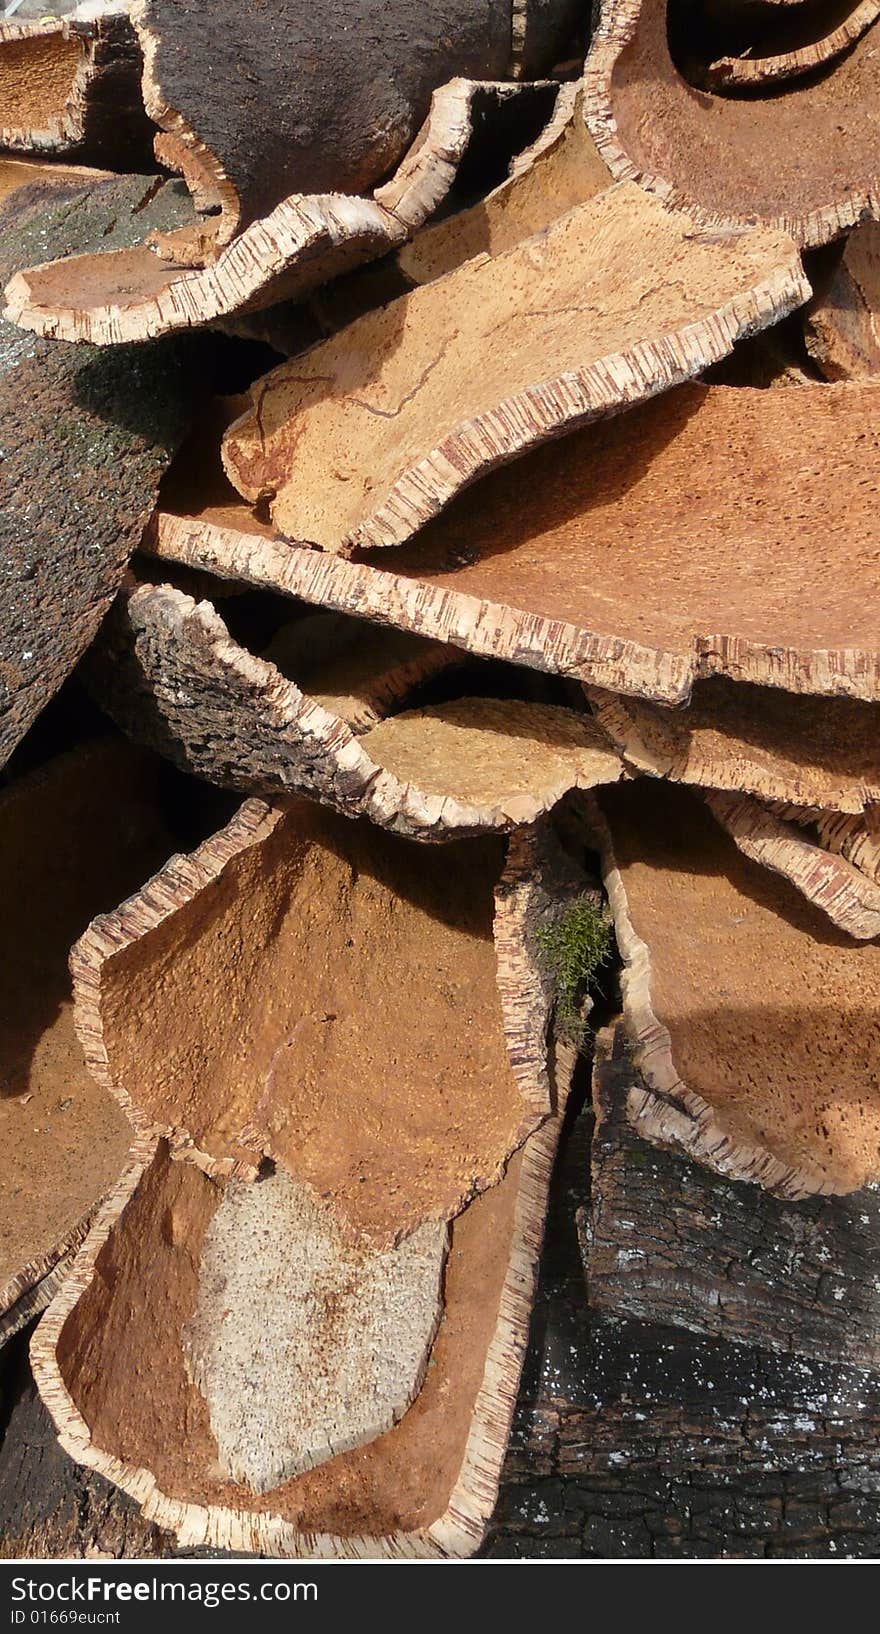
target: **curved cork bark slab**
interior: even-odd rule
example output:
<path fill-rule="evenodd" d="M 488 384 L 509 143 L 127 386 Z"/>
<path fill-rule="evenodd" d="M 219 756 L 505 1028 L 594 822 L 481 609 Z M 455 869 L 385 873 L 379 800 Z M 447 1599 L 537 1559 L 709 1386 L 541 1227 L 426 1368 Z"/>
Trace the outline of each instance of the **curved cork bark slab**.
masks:
<path fill-rule="evenodd" d="M 475 478 L 550 437 L 639 402 L 687 379 L 730 351 L 736 339 L 785 315 L 805 298 L 805 282 L 791 241 L 775 233 L 702 235 L 688 216 L 669 212 L 637 187 L 625 183 L 575 207 L 541 234 L 494 257 L 481 257 L 351 324 L 337 335 L 275 369 L 251 389 L 253 407 L 225 434 L 224 463 L 232 483 L 249 502 L 267 499 L 274 527 L 287 537 L 338 554 L 404 542 Z"/>
<path fill-rule="evenodd" d="M 184 770 L 227 788 L 266 795 L 301 793 L 350 816 L 363 815 L 379 825 L 415 839 L 437 841 L 533 822 L 573 788 L 591 788 L 622 776 L 621 760 L 592 718 L 557 706 L 514 700 L 466 698 L 407 713 L 357 735 L 342 715 L 233 641 L 215 609 L 168 586 L 141 586 L 122 599 L 106 626 L 100 647 L 87 661 L 87 679 L 93 696 L 128 734 L 169 757 Z"/>
<path fill-rule="evenodd" d="M 625 1020 L 634 1062 L 649 1092 L 639 1132 L 662 1143 L 671 1129 L 681 1145 L 686 1130 L 691 1155 L 734 1178 L 754 1181 L 785 1197 L 851 1192 L 877 1177 L 880 1166 L 880 1095 L 878 1091 L 880 948 L 853 945 L 783 880 L 743 857 L 695 793 L 644 779 L 595 798 L 594 818 L 621 956 Z"/>
<path fill-rule="evenodd" d="M 206 1404 L 222 1475 L 256 1493 L 269 1492 L 291 1478 L 388 1432 L 410 1406 L 421 1388 L 442 1309 L 442 1277 L 449 1236 L 445 1222 L 423 1225 L 393 1248 L 352 1245 L 333 1213 L 312 1189 L 278 1170 L 253 1182 L 230 1181 L 202 1239 L 197 1302 L 181 1333 L 186 1372 Z"/>
<path fill-rule="evenodd" d="M 33 265 L 11 281 L 5 293 L 8 314 L 17 324 L 49 337 L 107 345 L 158 336 L 297 299 L 336 276 L 395 251 L 422 225 L 446 197 L 474 134 L 475 124 L 486 100 L 499 102 L 528 93 L 514 85 L 482 84 L 459 77 L 435 92 L 425 124 L 396 172 L 369 197 L 341 193 L 293 193 L 226 243 L 216 245 L 211 236 L 214 216 L 156 236 L 145 246 L 122 253 L 87 254 Z"/>
<path fill-rule="evenodd" d="M 119 586 L 157 497 L 159 480 L 185 430 L 189 394 L 180 356 L 166 348 L 130 350 L 106 358 L 73 352 L 24 335 L 0 320 L 0 373 L 4 385 L 0 415 L 4 497 L 0 538 L 4 580 L 0 589 L 0 760 L 1 764 L 89 645 Z M 131 241 L 180 215 L 179 187 L 148 177 L 107 178 L 57 166 L 42 167 L 36 184 L 29 169 L 13 162 L 0 168 L 10 186 L 0 209 L 0 281 L 41 248 Z"/>
<path fill-rule="evenodd" d="M 126 4 L 86 4 L 72 8 L 69 16 L 34 21 L 0 20 L 0 147 L 16 152 L 70 155 L 85 160 L 108 160 L 121 170 L 139 168 L 150 163 L 152 127 L 144 111 L 140 90 L 141 56 Z"/>
<path fill-rule="evenodd" d="M 144 100 L 148 112 L 163 133 L 156 153 L 182 170 L 197 197 L 221 208 L 219 242 L 224 243 L 293 194 L 364 194 L 399 165 L 426 116 L 433 91 L 457 75 L 477 80 L 509 80 L 527 66 L 530 77 L 552 67 L 577 15 L 576 0 L 438 0 L 428 20 L 407 0 L 354 0 L 341 32 L 332 6 L 323 2 L 304 9 L 298 0 L 274 0 L 246 13 L 228 0 L 215 10 L 210 57 L 203 52 L 204 10 L 197 0 L 139 0 L 132 15 L 144 55 Z M 523 32 L 514 40 L 513 14 Z"/>
<path fill-rule="evenodd" d="M 462 651 L 400 629 L 380 627 L 341 613 L 312 611 L 278 630 L 261 655 L 327 712 L 340 717 L 359 737 L 395 711 L 402 709 L 424 683 L 468 662 Z M 206 581 L 214 593 L 222 589 L 222 580 Z"/>
<path fill-rule="evenodd" d="M 742 684 L 720 677 L 699 683 L 686 710 L 676 710 L 587 688 L 595 716 L 628 765 L 639 772 L 697 786 L 850 813 L 859 813 L 880 798 L 880 746 L 875 706 L 848 699 L 802 697 Z"/>
<path fill-rule="evenodd" d="M 515 157 L 504 180 L 476 204 L 425 227 L 397 252 L 396 262 L 401 273 L 413 286 L 428 283 L 481 254 L 497 255 L 550 226 L 558 218 L 608 186 L 610 178 L 583 121 L 579 84 L 562 84 L 559 89 L 553 113 L 538 138 Z"/>
<path fill-rule="evenodd" d="M 855 229 L 847 240 L 840 259 L 825 288 L 811 302 L 805 314 L 805 339 L 808 352 L 819 370 L 830 381 L 850 380 L 861 381 L 880 378 L 880 227 L 869 221 Z"/>
<path fill-rule="evenodd" d="M 747 55 L 721 56 L 710 64 L 699 81 L 708 91 L 761 91 L 778 83 L 800 78 L 834 62 L 853 46 L 880 16 L 880 7 L 875 0 L 861 0 L 843 20 L 817 38 L 809 37 L 805 42 L 786 49 L 772 49 L 773 34 L 760 34 L 756 46 Z M 812 37 L 814 24 L 812 16 L 804 32 Z M 776 33 L 786 33 L 791 30 L 777 28 Z"/>
<path fill-rule="evenodd" d="M 793 827 L 754 800 L 729 793 L 708 792 L 705 797 L 710 809 L 746 857 L 786 877 L 801 894 L 823 912 L 833 924 L 857 940 L 873 939 L 880 935 L 880 889 L 848 862 L 807 839 Z"/>
<path fill-rule="evenodd" d="M 94 914 L 111 906 L 167 855 L 171 846 L 157 807 L 157 763 L 117 739 L 69 753 L 8 787 L 0 796 L 0 864 L 4 909 L 0 928 L 2 983 L 0 1010 L 0 1137 L 3 1153 L 0 1199 L 0 1344 L 46 1304 L 63 1273 L 66 1256 L 80 1245 L 96 1205 L 118 1179 L 130 1142 L 130 1129 L 113 1100 L 89 1073 L 76 1037 L 67 960 L 70 946 Z"/>
<path fill-rule="evenodd" d="M 587 60 L 584 79 L 585 117 L 600 154 L 615 178 L 636 181 L 672 205 L 690 211 L 705 224 L 720 227 L 757 222 L 782 227 L 803 247 L 826 243 L 867 216 L 879 214 L 880 65 L 873 28 L 818 76 L 792 82 L 768 97 L 707 96 L 690 85 L 673 62 L 667 40 L 667 0 L 604 0 L 600 22 Z"/>
<path fill-rule="evenodd" d="M 815 809 L 779 804 L 773 808 L 778 816 L 814 830 L 819 844 L 830 852 L 841 856 L 870 881 L 880 885 L 880 807 L 873 805 L 862 817 L 844 816 Z"/>
<path fill-rule="evenodd" d="M 392 1558 L 470 1556 L 479 1545 L 494 1507 L 527 1340 L 553 1162 L 572 1060 L 558 1060 L 558 1110 L 527 1142 L 498 1185 L 474 1201 L 452 1224 L 441 1321 L 423 1386 L 414 1404 L 391 1431 L 261 1496 L 222 1477 L 206 1404 L 187 1374 L 181 1334 L 196 1304 L 202 1244 L 222 1201 L 222 1187 L 191 1164 L 171 1162 L 146 1141 L 100 1216 L 68 1280 L 31 1341 L 34 1372 L 65 1449 L 75 1460 L 114 1481 L 185 1548 L 205 1546 L 287 1557 Z M 146 1379 L 141 1371 L 144 1354 L 156 1359 Z M 134 1376 L 145 1378 L 142 1390 L 131 1391 Z"/>
<path fill-rule="evenodd" d="M 398 1239 L 426 1221 L 446 1219 L 500 1176 L 509 1157 L 550 1110 L 546 1036 L 551 1005 L 537 964 L 506 936 L 493 945 L 494 887 L 503 874 L 503 850 L 497 839 L 462 842 L 428 852 L 373 827 L 300 802 L 274 808 L 249 800 L 230 824 L 188 857 L 177 857 L 117 912 L 97 918 L 71 953 L 79 1036 L 97 1081 L 115 1095 L 138 1131 L 161 1132 L 206 1172 L 252 1178 L 264 1156 L 319 1191 L 357 1231 L 379 1246 Z M 541 995 L 539 1033 L 524 1047 L 522 1017 L 534 1015 L 536 994 Z"/>
<path fill-rule="evenodd" d="M 688 701 L 693 681 L 717 674 L 797 693 L 880 699 L 874 466 L 879 462 L 875 386 L 820 385 L 782 392 L 692 385 L 528 455 L 509 470 L 488 477 L 408 547 L 394 553 L 392 573 L 363 562 L 341 562 L 274 537 L 245 507 L 192 499 L 174 515 L 161 512 L 146 547 L 166 559 L 438 638 L 476 653 L 560 673 L 611 691 L 677 704 Z M 783 449 L 798 461 L 799 483 L 793 496 Z M 803 595 L 822 561 L 822 595 Z"/>

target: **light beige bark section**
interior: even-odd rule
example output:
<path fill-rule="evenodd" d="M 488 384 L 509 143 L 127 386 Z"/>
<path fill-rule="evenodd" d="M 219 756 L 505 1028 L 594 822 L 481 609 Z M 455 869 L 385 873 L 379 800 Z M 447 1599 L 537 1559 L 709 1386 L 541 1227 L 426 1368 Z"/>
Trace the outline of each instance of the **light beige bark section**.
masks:
<path fill-rule="evenodd" d="M 705 78 L 706 89 L 716 91 L 754 91 L 773 87 L 776 83 L 800 78 L 832 63 L 852 46 L 874 23 L 880 13 L 876 0 L 862 0 L 840 24 L 823 36 L 806 44 L 783 52 L 720 57 L 708 67 Z"/>
<path fill-rule="evenodd" d="M 268 498 L 274 526 L 286 537 L 337 553 L 404 542 L 472 479 L 559 432 L 644 400 L 698 373 L 731 350 L 736 339 L 785 315 L 809 295 L 793 244 L 777 232 L 702 234 L 687 215 L 669 212 L 635 186 L 613 186 L 499 256 L 478 258 L 355 323 L 297 359 L 285 363 L 252 388 L 253 408 L 225 435 L 224 462 L 232 482 L 250 502 Z"/>
<path fill-rule="evenodd" d="M 442 1277 L 448 1234 L 445 1223 L 422 1226 L 392 1249 L 352 1243 L 318 1195 L 280 1170 L 249 1183 L 230 1181 L 202 1241 L 196 1308 L 182 1331 L 185 1368 L 206 1402 L 223 1474 L 258 1493 L 268 1492 L 300 1473 L 386 1433 L 408 1408 L 421 1388 L 442 1307 Z"/>

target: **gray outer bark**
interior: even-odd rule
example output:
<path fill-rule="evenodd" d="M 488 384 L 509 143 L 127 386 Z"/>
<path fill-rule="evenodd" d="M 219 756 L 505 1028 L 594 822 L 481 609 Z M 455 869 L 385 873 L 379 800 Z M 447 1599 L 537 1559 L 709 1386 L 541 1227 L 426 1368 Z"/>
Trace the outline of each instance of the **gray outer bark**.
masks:
<path fill-rule="evenodd" d="M 154 507 L 160 480 L 187 426 L 187 395 L 177 342 L 101 351 L 39 340 L 0 321 L 0 765 L 88 647 L 120 583 L 129 558 Z M 0 211 L 0 286 L 22 266 L 68 253 L 131 244 L 190 217 L 192 208 L 180 183 L 162 184 L 154 177 L 126 177 L 84 186 L 83 181 L 32 187 L 12 194 Z"/>

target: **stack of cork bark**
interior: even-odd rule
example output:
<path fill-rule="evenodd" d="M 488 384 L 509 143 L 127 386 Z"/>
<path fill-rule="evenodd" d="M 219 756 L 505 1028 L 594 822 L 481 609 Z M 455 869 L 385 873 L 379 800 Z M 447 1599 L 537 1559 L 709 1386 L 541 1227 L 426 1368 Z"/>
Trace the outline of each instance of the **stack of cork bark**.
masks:
<path fill-rule="evenodd" d="M 814 1220 L 818 1199 L 851 1199 L 850 1221 L 873 1215 L 880 1160 L 880 70 L 876 3 L 606 0 L 594 31 L 582 0 L 443 0 L 428 20 L 410 0 L 357 0 L 341 34 L 328 4 L 103 0 L 0 21 L 0 343 L 3 515 L 0 587 L 0 864 L 6 904 L 0 1022 L 4 1183 L 0 1205 L 0 1345 L 43 1313 L 29 1344 L 34 1376 L 66 1454 L 125 1492 L 177 1546 L 325 1556 L 469 1555 L 491 1521 L 526 1346 L 554 1152 L 593 1057 L 593 1195 L 580 1220 L 587 1288 L 597 1309 L 876 1369 L 871 1264 L 839 1296 L 862 1314 L 836 1326 L 799 1263 L 787 1295 L 724 1252 L 724 1220 L 696 1225 L 694 1196 L 737 1197 L 737 1250 L 749 1219 Z M 604 966 L 601 1024 L 588 1022 Z"/>

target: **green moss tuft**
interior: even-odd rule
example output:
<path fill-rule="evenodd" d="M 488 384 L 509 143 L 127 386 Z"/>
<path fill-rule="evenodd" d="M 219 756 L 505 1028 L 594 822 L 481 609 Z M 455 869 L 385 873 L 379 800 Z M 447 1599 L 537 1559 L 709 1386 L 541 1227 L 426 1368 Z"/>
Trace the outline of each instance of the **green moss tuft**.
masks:
<path fill-rule="evenodd" d="M 579 1001 L 598 971 L 610 960 L 612 942 L 612 923 L 607 909 L 585 896 L 578 899 L 554 922 L 540 927 L 536 933 L 536 940 L 545 969 L 554 986 L 557 1006 L 557 1024 L 563 1036 L 580 1045 L 583 1041 L 586 1028 L 580 1013 Z"/>

